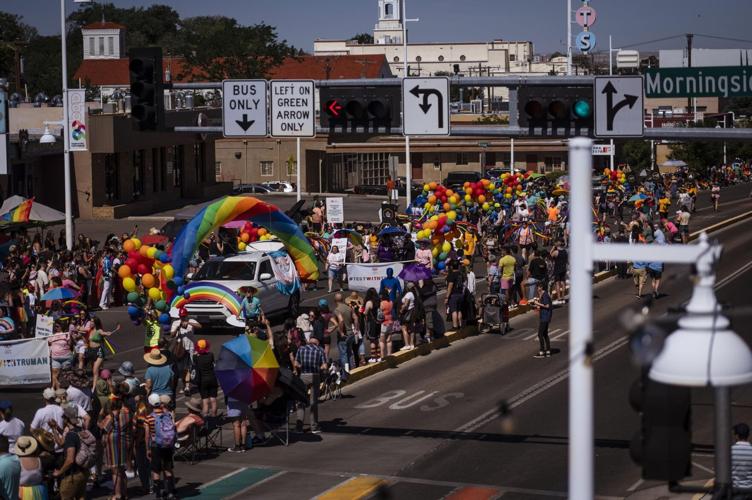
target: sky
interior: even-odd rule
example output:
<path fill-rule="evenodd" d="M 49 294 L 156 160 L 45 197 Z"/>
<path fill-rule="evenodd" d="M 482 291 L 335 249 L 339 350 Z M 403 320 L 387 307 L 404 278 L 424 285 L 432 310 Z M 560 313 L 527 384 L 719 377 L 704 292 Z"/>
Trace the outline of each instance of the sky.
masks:
<path fill-rule="evenodd" d="M 643 44 L 650 41 L 690 33 L 725 37 L 740 40 L 730 41 L 696 36 L 694 44 L 699 48 L 727 48 L 752 47 L 752 33 L 749 29 L 749 20 L 752 16 L 752 0 L 591 0 L 590 5 L 597 10 L 598 18 L 592 29 L 597 38 L 596 51 L 607 50 L 609 34 L 613 36 L 614 48 L 635 48 L 642 51 L 685 47 L 686 40 L 683 36 L 660 42 Z M 566 47 L 566 0 L 407 0 L 407 18 L 420 18 L 418 23 L 409 23 L 409 41 L 416 42 L 488 41 L 496 39 L 533 41 L 536 53 L 564 52 Z M 160 0 L 108 0 L 121 7 L 146 6 L 156 3 L 171 5 L 184 17 L 204 15 L 221 15 L 235 18 L 242 24 L 266 23 L 277 27 L 279 37 L 304 50 L 311 51 L 316 38 L 347 38 L 361 32 L 371 33 L 377 20 L 377 0 Z M 57 0 L 0 0 L 0 10 L 23 16 L 25 22 L 36 27 L 42 35 L 59 34 L 60 14 Z M 73 0 L 66 0 L 68 13 L 77 8 Z M 574 37 L 581 29 L 575 23 L 572 28 Z M 573 10 L 582 4 L 580 0 L 573 0 Z"/>

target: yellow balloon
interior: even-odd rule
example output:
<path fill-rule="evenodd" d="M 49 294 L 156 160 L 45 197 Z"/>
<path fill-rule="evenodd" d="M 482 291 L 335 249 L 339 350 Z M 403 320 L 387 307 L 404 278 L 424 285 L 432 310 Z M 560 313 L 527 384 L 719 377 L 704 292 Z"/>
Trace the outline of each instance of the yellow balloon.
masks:
<path fill-rule="evenodd" d="M 433 221 L 438 221 L 438 215 L 435 215 L 431 216 L 430 220 Z"/>
<path fill-rule="evenodd" d="M 148 295 L 152 300 L 156 302 L 156 301 L 161 300 L 162 296 L 161 292 L 158 288 L 154 287 L 148 290 Z"/>
<path fill-rule="evenodd" d="M 449 252 L 451 249 L 451 245 L 450 243 L 445 241 L 442 246 L 442 251 L 445 252 Z"/>
<path fill-rule="evenodd" d="M 465 201 L 468 202 L 472 201 L 472 198 L 470 194 L 466 194 L 464 198 Z"/>
<path fill-rule="evenodd" d="M 164 275 L 167 280 L 171 280 L 174 276 L 174 269 L 172 265 L 170 264 L 165 264 L 162 269 L 162 271 Z"/>
<path fill-rule="evenodd" d="M 126 277 L 128 278 L 124 278 L 122 284 L 124 289 L 129 292 L 132 292 L 136 290 L 136 284 L 134 279 L 130 277 Z"/>
<path fill-rule="evenodd" d="M 153 259 L 154 259 L 158 250 L 154 247 L 150 247 L 147 251 L 147 254 L 148 258 Z"/>
<path fill-rule="evenodd" d="M 424 205 L 424 209 L 430 210 L 432 208 L 432 204 L 428 202 L 427 201 Z"/>
<path fill-rule="evenodd" d="M 139 250 L 142 245 L 141 241 L 140 240 L 136 238 L 132 238 L 131 241 L 132 241 L 134 246 L 134 250 Z"/>
<path fill-rule="evenodd" d="M 433 257 L 437 257 L 440 253 L 440 251 L 438 247 L 435 247 L 432 249 L 432 253 Z"/>
<path fill-rule="evenodd" d="M 241 251 L 244 251 L 246 248 L 246 243 L 241 241 L 238 245 L 238 249 Z"/>
<path fill-rule="evenodd" d="M 457 215 L 456 211 L 452 210 L 447 213 L 447 217 L 451 220 L 456 220 Z"/>

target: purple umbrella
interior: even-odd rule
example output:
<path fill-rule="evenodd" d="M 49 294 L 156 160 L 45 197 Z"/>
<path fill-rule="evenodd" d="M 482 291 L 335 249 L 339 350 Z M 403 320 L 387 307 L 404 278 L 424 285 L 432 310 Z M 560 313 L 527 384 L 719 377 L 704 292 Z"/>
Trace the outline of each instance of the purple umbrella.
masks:
<path fill-rule="evenodd" d="M 215 374 L 225 395 L 249 404 L 260 399 L 269 394 L 276 380 L 279 367 L 270 345 L 266 342 L 248 335 L 242 335 L 223 344 L 215 366 Z"/>
<path fill-rule="evenodd" d="M 428 280 L 432 279 L 432 275 L 431 271 L 427 268 L 417 263 L 411 263 L 404 266 L 398 277 L 408 282 L 414 282 L 422 280 Z"/>

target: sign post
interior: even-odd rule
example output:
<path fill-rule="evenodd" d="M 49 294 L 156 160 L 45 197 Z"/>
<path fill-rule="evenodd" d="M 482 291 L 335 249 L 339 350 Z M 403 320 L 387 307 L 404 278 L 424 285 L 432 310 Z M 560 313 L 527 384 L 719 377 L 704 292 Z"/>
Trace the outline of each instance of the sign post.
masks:
<path fill-rule="evenodd" d="M 263 80 L 224 80 L 222 84 L 223 92 L 223 103 L 222 116 L 224 137 L 236 137 L 240 138 L 253 137 L 263 137 L 268 135 L 267 118 L 267 82 Z"/>
<path fill-rule="evenodd" d="M 315 83 L 311 80 L 272 80 L 270 84 L 271 100 L 271 131 L 273 137 L 296 137 L 296 184 L 297 200 L 301 200 L 301 137 L 315 137 Z"/>
<path fill-rule="evenodd" d="M 611 76 L 607 77 L 596 77 L 594 85 L 595 131 L 595 137 L 642 137 L 644 133 L 644 112 L 643 81 L 641 76 Z"/>

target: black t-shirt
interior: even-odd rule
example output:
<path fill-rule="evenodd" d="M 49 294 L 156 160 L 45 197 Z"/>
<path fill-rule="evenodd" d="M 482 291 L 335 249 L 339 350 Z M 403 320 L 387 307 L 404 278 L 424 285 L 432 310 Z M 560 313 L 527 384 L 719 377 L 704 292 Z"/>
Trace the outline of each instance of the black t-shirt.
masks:
<path fill-rule="evenodd" d="M 462 275 L 460 271 L 453 270 L 448 273 L 446 282 L 448 287 L 450 283 L 453 283 L 452 294 L 459 294 L 463 292 L 462 285 Z"/>
<path fill-rule="evenodd" d="M 530 262 L 528 267 L 531 277 L 539 281 L 545 280 L 547 276 L 547 267 L 545 261 L 539 257 L 534 257 Z"/>
<path fill-rule="evenodd" d="M 559 249 L 557 255 L 554 259 L 554 271 L 557 273 L 561 273 L 566 272 L 567 268 L 568 259 L 568 255 L 567 250 L 563 249 Z"/>
<path fill-rule="evenodd" d="M 216 384 L 216 378 L 214 370 L 214 358 L 213 353 L 210 352 L 205 354 L 196 354 L 194 357 L 194 365 L 198 379 L 203 383 L 211 383 L 213 380 Z"/>
<path fill-rule="evenodd" d="M 69 448 L 74 448 L 74 456 L 78 451 L 81 444 L 80 439 L 77 432 L 73 431 L 68 431 L 64 437 L 63 452 L 65 457 Z M 65 476 L 71 475 L 79 471 L 80 467 L 75 462 L 66 470 Z"/>

